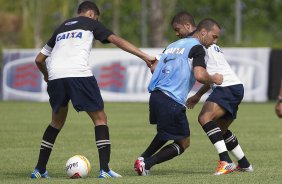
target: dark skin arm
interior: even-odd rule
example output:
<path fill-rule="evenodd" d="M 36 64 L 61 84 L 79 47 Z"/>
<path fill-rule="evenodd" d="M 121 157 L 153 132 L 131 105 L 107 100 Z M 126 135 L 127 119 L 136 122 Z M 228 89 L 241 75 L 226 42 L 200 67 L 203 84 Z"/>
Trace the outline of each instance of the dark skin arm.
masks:
<path fill-rule="evenodd" d="M 200 66 L 196 66 L 195 68 L 194 66 L 194 73 L 196 80 L 204 84 L 197 93 L 193 96 L 187 99 L 186 104 L 186 105 L 188 109 L 192 109 L 199 101 L 203 94 L 205 94 L 210 88 L 210 84 L 214 83 L 219 85 L 222 84 L 223 80 L 223 76 L 222 75 L 217 73 L 213 75 L 209 75 L 206 70 L 206 69 Z"/>
<path fill-rule="evenodd" d="M 148 67 L 150 68 L 151 66 L 155 61 L 156 60 L 155 57 L 150 56 L 143 52 L 139 49 L 134 46 L 134 45 L 122 38 L 116 35 L 112 34 L 106 39 L 109 41 L 114 44 L 118 47 L 125 51 L 126 51 L 134 55 L 135 55 L 145 61 Z"/>
<path fill-rule="evenodd" d="M 144 60 L 149 68 L 151 67 L 151 66 L 155 61 L 156 60 L 155 57 L 152 57 L 146 54 L 127 41 L 122 38 L 113 34 L 108 37 L 108 39 L 109 41 L 114 44 L 118 47 L 126 51 L 135 55 Z M 48 57 L 41 53 L 39 53 L 36 58 L 35 61 L 36 65 L 43 75 L 46 82 L 48 81 L 48 74 L 45 61 L 47 58 Z"/>
<path fill-rule="evenodd" d="M 194 66 L 194 73 L 195 79 L 199 82 L 203 84 L 212 84 L 214 83 L 218 85 L 222 84 L 223 80 L 223 76 L 222 75 L 217 73 L 213 75 L 209 75 L 206 70 L 206 69 L 200 66 L 196 66 L 195 68 Z"/>
<path fill-rule="evenodd" d="M 282 118 L 282 82 L 281 80 L 281 85 L 279 95 L 278 94 L 277 102 L 275 106 L 275 111 L 276 115 L 280 118 Z"/>
<path fill-rule="evenodd" d="M 36 57 L 35 62 L 39 70 L 40 70 L 44 77 L 44 81 L 48 82 L 48 74 L 46 66 L 46 64 L 45 60 L 46 60 L 48 56 L 46 56 L 40 52 Z"/>
<path fill-rule="evenodd" d="M 186 102 L 186 105 L 188 109 L 193 109 L 196 104 L 198 103 L 204 93 L 205 94 L 208 90 L 209 92 L 210 86 L 211 85 L 205 84 L 198 90 L 196 94 L 188 98 Z"/>

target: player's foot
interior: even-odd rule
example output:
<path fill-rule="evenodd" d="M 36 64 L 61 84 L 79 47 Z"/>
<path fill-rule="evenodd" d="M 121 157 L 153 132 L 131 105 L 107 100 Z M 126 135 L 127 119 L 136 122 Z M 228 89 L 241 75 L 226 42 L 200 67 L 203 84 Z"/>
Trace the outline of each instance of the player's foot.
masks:
<path fill-rule="evenodd" d="M 123 177 L 121 175 L 117 173 L 110 169 L 110 171 L 108 172 L 103 171 L 105 170 L 100 170 L 99 178 L 114 178 Z"/>
<path fill-rule="evenodd" d="M 33 169 L 35 170 L 31 173 L 31 177 L 32 179 L 43 178 L 50 178 L 48 174 L 48 171 L 46 171 L 42 174 L 40 173 L 38 169 Z"/>
<path fill-rule="evenodd" d="M 251 164 L 250 166 L 246 168 L 242 168 L 238 165 L 237 164 L 236 171 L 245 172 L 253 172 L 254 170 Z"/>
<path fill-rule="evenodd" d="M 149 174 L 149 170 L 146 170 L 145 168 L 145 164 L 144 159 L 143 157 L 139 157 L 135 162 L 134 167 L 135 170 L 139 176 L 148 176 Z"/>
<path fill-rule="evenodd" d="M 217 169 L 215 173 L 213 174 L 216 175 L 221 175 L 230 173 L 236 170 L 236 167 L 234 163 L 229 163 L 225 161 L 219 161 L 219 164 Z"/>

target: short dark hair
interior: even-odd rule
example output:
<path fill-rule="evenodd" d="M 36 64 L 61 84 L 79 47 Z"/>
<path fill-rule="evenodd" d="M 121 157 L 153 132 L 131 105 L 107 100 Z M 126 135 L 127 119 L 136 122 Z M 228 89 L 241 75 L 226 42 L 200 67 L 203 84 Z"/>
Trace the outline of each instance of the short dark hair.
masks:
<path fill-rule="evenodd" d="M 95 14 L 99 16 L 100 14 L 99 8 L 97 6 L 94 2 L 89 1 L 85 1 L 81 3 L 78 8 L 77 11 L 78 14 L 83 13 L 89 10 L 92 10 L 96 13 Z"/>
<path fill-rule="evenodd" d="M 194 26 L 196 26 L 194 19 L 194 17 L 189 13 L 185 11 L 182 11 L 178 13 L 172 18 L 171 23 L 172 26 L 175 23 L 180 24 L 184 24 L 188 22 L 189 23 L 193 25 Z"/>
<path fill-rule="evenodd" d="M 203 29 L 206 29 L 207 31 L 211 31 L 213 26 L 216 25 L 220 30 L 221 28 L 220 26 L 214 19 L 210 18 L 206 18 L 202 20 L 201 20 L 197 27 L 197 31 L 199 31 Z"/>

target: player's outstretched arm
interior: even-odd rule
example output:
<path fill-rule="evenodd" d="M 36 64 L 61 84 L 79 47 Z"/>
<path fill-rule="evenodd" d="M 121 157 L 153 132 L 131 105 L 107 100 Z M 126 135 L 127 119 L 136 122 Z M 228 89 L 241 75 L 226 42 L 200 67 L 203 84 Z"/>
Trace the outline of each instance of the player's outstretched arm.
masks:
<path fill-rule="evenodd" d="M 186 102 L 186 107 L 189 109 L 193 109 L 195 105 L 199 102 L 203 94 L 204 94 L 210 89 L 210 85 L 206 84 L 204 85 L 198 90 L 196 94 L 188 98 Z"/>
<path fill-rule="evenodd" d="M 109 41 L 114 44 L 118 47 L 130 53 L 135 55 L 140 58 L 144 60 L 149 68 L 151 67 L 151 66 L 155 61 L 156 60 L 155 57 L 150 56 L 143 52 L 132 44 L 126 40 L 116 35 L 113 34 L 108 37 L 108 41 Z"/>
<path fill-rule="evenodd" d="M 200 66 L 196 66 L 195 68 L 194 66 L 194 73 L 195 79 L 199 82 L 203 84 L 212 84 L 214 83 L 218 85 L 222 84 L 223 80 L 223 75 L 217 73 L 213 75 L 209 75 L 206 70 L 206 69 Z"/>
<path fill-rule="evenodd" d="M 279 118 L 282 118 L 282 99 L 280 100 L 278 100 L 275 106 L 275 110 L 276 114 Z"/>
<path fill-rule="evenodd" d="M 276 101 L 275 109 L 276 115 L 280 118 L 282 118 L 282 82 L 281 80 L 281 85 L 279 94 L 277 98 L 277 103 Z"/>

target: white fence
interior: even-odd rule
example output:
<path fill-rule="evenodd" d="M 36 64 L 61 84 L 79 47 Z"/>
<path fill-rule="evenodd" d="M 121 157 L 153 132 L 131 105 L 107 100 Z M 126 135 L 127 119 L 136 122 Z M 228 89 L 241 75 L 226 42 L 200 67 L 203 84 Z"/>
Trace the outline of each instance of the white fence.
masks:
<path fill-rule="evenodd" d="M 90 65 L 100 87 L 104 101 L 141 102 L 147 102 L 149 98 L 149 94 L 147 90 L 147 86 L 151 77 L 151 73 L 144 62 L 135 56 L 123 51 L 119 49 L 93 49 L 90 58 Z M 35 57 L 39 50 L 31 50 L 22 49 L 18 50 L 3 50 L 2 85 L 2 94 L 3 100 L 20 100 L 43 101 L 48 101 L 48 95 L 46 91 L 47 86 L 43 79 L 34 62 Z M 262 102 L 267 101 L 267 94 L 268 72 L 270 48 L 222 48 L 223 51 L 232 68 L 238 75 L 244 84 L 245 90 L 245 94 L 244 101 Z M 147 48 L 142 50 L 149 54 L 154 55 L 161 53 L 164 49 L 155 49 Z M 201 86 L 197 82 L 190 95 L 194 93 Z M 208 96 L 205 96 L 201 99 L 203 100 Z"/>

